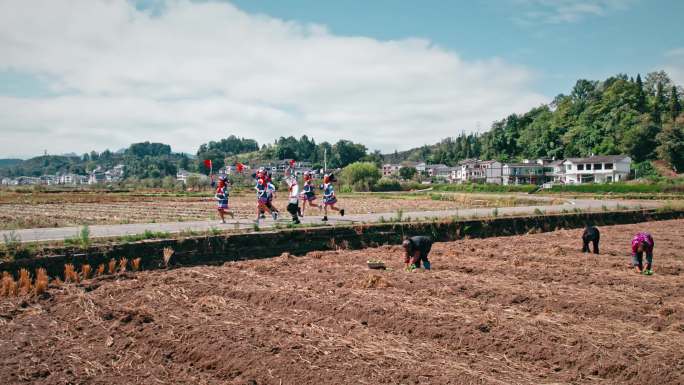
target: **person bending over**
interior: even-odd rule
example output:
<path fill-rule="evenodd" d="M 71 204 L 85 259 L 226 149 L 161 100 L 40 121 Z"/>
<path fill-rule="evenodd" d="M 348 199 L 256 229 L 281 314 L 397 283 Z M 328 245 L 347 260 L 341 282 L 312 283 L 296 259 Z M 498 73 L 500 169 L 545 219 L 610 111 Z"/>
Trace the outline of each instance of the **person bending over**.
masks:
<path fill-rule="evenodd" d="M 599 254 L 599 250 L 600 232 L 596 227 L 592 226 L 587 226 L 584 231 L 582 237 L 583 245 L 582 252 L 587 253 L 590 251 L 589 246 L 590 242 L 592 245 L 594 255 L 595 254 Z"/>
<path fill-rule="evenodd" d="M 421 262 L 423 267 L 426 271 L 431 269 L 431 265 L 428 259 L 428 255 L 432 246 L 432 239 L 426 236 L 414 236 L 404 239 L 402 245 L 405 252 L 405 262 L 407 271 L 412 271 L 421 267 Z"/>
<path fill-rule="evenodd" d="M 654 241 L 650 233 L 645 232 L 640 232 L 634 236 L 631 242 L 632 252 L 632 265 L 637 273 L 642 273 L 646 275 L 652 275 L 653 273 L 652 266 L 653 258 Z M 646 256 L 646 265 L 643 264 L 643 259 L 644 253 Z"/>

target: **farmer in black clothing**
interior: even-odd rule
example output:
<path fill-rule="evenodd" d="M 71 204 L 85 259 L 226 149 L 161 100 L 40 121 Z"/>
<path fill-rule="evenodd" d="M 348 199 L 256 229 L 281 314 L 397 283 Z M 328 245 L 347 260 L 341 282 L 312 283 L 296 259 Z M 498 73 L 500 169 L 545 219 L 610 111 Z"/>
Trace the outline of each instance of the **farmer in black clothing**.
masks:
<path fill-rule="evenodd" d="M 583 245 L 582 252 L 589 253 L 589 243 L 592 242 L 593 252 L 595 254 L 599 254 L 599 248 L 600 232 L 596 227 L 592 226 L 587 226 L 584 231 L 582 237 Z"/>
<path fill-rule="evenodd" d="M 414 236 L 405 239 L 402 244 L 405 251 L 405 262 L 407 271 L 412 271 L 421 267 L 421 262 L 424 269 L 430 271 L 431 265 L 428 259 L 428 255 L 431 249 L 432 243 L 431 238 L 424 236 Z"/>

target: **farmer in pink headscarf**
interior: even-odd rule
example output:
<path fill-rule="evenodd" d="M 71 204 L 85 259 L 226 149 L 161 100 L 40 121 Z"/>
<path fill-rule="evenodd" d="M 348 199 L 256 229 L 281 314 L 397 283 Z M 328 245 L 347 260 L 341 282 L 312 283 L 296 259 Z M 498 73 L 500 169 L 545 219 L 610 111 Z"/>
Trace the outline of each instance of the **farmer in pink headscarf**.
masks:
<path fill-rule="evenodd" d="M 646 232 L 640 232 L 634 236 L 631 242 L 632 252 L 632 265 L 637 273 L 642 273 L 646 275 L 653 275 L 652 265 L 654 242 L 652 236 Z M 643 258 L 644 252 L 646 255 L 646 266 L 643 265 Z"/>

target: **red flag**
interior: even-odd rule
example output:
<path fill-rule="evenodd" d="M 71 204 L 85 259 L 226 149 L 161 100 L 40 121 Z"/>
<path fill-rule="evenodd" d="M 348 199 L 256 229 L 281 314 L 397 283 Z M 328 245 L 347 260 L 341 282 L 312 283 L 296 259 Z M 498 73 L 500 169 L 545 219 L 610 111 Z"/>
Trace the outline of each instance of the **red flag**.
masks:
<path fill-rule="evenodd" d="M 242 163 L 238 162 L 236 165 L 236 169 L 238 173 L 242 173 L 242 172 L 244 169 L 244 165 Z"/>
<path fill-rule="evenodd" d="M 290 162 L 290 167 L 293 168 L 294 168 L 295 164 L 295 160 L 293 159 L 291 159 Z"/>
<path fill-rule="evenodd" d="M 211 170 L 212 168 L 212 161 L 210 159 L 206 159 L 205 161 L 204 159 L 204 165 L 206 169 Z"/>

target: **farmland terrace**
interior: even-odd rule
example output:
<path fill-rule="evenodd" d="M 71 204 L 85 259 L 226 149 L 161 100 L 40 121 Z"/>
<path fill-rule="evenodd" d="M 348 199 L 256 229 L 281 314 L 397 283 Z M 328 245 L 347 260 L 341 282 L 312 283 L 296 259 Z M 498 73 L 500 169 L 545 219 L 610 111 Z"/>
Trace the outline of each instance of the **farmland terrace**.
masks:
<path fill-rule="evenodd" d="M 99 201 L 99 197 L 84 194 L 76 199 L 72 195 L 53 199 L 53 203 L 38 201 L 32 204 L 29 197 L 0 200 L 0 236 L 15 237 L 24 242 L 59 241 L 76 236 L 84 224 L 101 223 L 90 226 L 90 236 L 94 238 L 118 237 L 141 234 L 147 231 L 155 233 L 170 233 L 249 230 L 254 228 L 254 198 L 250 195 L 234 197 L 231 204 L 236 212 L 236 218 L 221 225 L 215 217 L 214 202 L 202 197 L 156 197 L 142 196 L 130 197 L 114 195 L 109 203 Z M 489 217 L 499 215 L 542 215 L 548 213 L 601 211 L 630 208 L 635 209 L 660 207 L 662 202 L 649 200 L 573 199 L 530 196 L 526 194 L 514 195 L 432 193 L 428 194 L 353 194 L 341 196 L 339 207 L 345 208 L 347 215 L 341 217 L 335 213 L 330 215 L 328 224 L 351 224 L 381 222 L 391 220 L 436 220 L 455 217 L 468 218 Z M 278 222 L 268 218 L 260 222 L 259 228 L 285 227 L 291 222 L 284 208 L 286 204 L 282 197 L 274 204 L 282 209 Z M 321 225 L 321 213 L 316 209 L 308 209 L 301 220 L 306 225 Z"/>
<path fill-rule="evenodd" d="M 354 251 L 344 250 L 310 253 L 300 258 L 285 254 L 274 259 L 231 262 L 220 265 L 109 275 L 72 284 L 52 284 L 45 297 L 0 298 L 0 381 L 4 383 L 161 384 L 575 384 L 680 384 L 684 382 L 684 289 L 683 220 L 602 227 L 601 255 L 580 253 L 580 230 L 562 230 L 539 234 L 438 243 L 432 248 L 433 271 L 404 272 L 399 247 L 389 246 Z M 655 236 L 655 276 L 641 276 L 627 268 L 631 236 L 638 231 L 649 231 Z M 364 265 L 368 259 L 385 260 L 388 271 L 368 271 Z"/>

